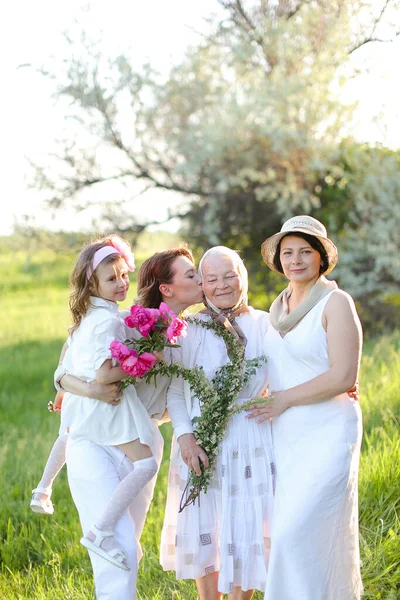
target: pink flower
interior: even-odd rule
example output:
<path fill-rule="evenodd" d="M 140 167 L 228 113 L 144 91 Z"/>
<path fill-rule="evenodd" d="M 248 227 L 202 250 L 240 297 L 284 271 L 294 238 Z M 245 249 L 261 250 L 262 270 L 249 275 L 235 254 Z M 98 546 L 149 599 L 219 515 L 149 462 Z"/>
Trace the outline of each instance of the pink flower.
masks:
<path fill-rule="evenodd" d="M 141 371 L 138 374 L 139 377 L 143 376 L 146 373 L 151 369 L 153 368 L 157 360 L 157 358 L 154 354 L 147 352 L 145 352 L 138 357 L 138 361 L 137 365 L 138 371 Z"/>
<path fill-rule="evenodd" d="M 177 316 L 169 307 L 166 303 L 162 302 L 161 302 L 159 307 L 159 311 L 162 317 L 168 322 L 169 322 L 171 318 L 173 319 L 177 317 Z"/>
<path fill-rule="evenodd" d="M 133 328 L 137 327 L 136 326 L 136 322 L 134 318 L 130 315 L 128 315 L 125 319 L 125 323 L 128 327 Z"/>
<path fill-rule="evenodd" d="M 131 328 L 135 328 L 136 325 L 135 324 L 134 318 L 130 315 L 128 315 L 124 320 L 126 325 Z"/>
<path fill-rule="evenodd" d="M 122 361 L 121 364 L 122 369 L 130 375 L 134 377 L 142 377 L 153 367 L 156 362 L 157 358 L 153 354 L 146 352 L 138 356 L 135 350 L 135 355 L 131 355 Z"/>
<path fill-rule="evenodd" d="M 137 328 L 142 336 L 147 337 L 152 329 L 154 324 L 157 320 L 160 314 L 157 309 L 148 308 L 138 305 L 133 305 L 130 310 L 130 315 L 125 318 L 125 322 L 128 327 L 133 328 Z"/>
<path fill-rule="evenodd" d="M 120 362 L 131 355 L 133 351 L 129 349 L 126 345 L 116 340 L 115 340 L 110 343 L 111 356 L 116 359 Z"/>
<path fill-rule="evenodd" d="M 135 370 L 135 366 L 138 360 L 138 358 L 137 351 L 134 351 L 131 355 L 125 358 L 121 361 L 121 368 L 128 374 L 134 376 L 136 376 Z"/>
<path fill-rule="evenodd" d="M 167 329 L 167 337 L 169 341 L 173 344 L 177 344 L 177 338 L 181 336 L 185 337 L 187 333 L 187 323 L 181 319 L 175 317 L 170 324 Z"/>

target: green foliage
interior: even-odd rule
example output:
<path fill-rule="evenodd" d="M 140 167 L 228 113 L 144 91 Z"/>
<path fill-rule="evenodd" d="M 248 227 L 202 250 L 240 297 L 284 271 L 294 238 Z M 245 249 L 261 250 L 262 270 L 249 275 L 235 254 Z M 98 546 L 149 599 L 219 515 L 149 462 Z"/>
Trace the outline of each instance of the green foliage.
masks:
<path fill-rule="evenodd" d="M 57 207 L 68 201 L 84 207 L 89 201 L 104 207 L 102 217 L 119 232 L 137 236 L 146 226 L 133 217 L 129 203 L 146 185 L 182 194 L 183 234 L 198 251 L 219 243 L 241 250 L 254 284 L 252 300 L 267 309 L 270 299 L 283 284 L 261 267 L 259 248 L 264 239 L 280 229 L 283 220 L 295 214 L 309 213 L 325 222 L 338 244 L 341 256 L 338 273 L 344 288 L 359 300 L 365 321 L 372 331 L 375 319 L 369 310 L 380 296 L 379 323 L 388 328 L 398 324 L 396 313 L 386 306 L 399 288 L 398 235 L 400 178 L 397 157 L 381 149 L 366 149 L 345 138 L 354 106 L 343 106 L 338 99 L 341 82 L 351 75 L 350 54 L 376 37 L 381 29 L 390 39 L 393 29 L 389 11 L 398 9 L 398 0 L 380 0 L 372 3 L 361 0 L 280 0 L 218 1 L 225 10 L 220 21 L 210 21 L 208 31 L 163 78 L 147 64 L 135 71 L 130 55 L 106 58 L 99 44 L 71 34 L 72 57 L 51 67 L 59 98 L 68 101 L 73 116 L 86 131 L 84 148 L 77 139 L 60 146 L 60 160 L 36 169 L 35 185 L 48 193 L 48 200 Z M 111 181 L 118 201 L 99 203 L 96 194 L 84 195 L 87 189 L 107 191 Z"/>
<path fill-rule="evenodd" d="M 50 518 L 32 513 L 29 508 L 31 490 L 38 481 L 49 451 L 58 431 L 58 417 L 47 412 L 46 404 L 53 396 L 52 376 L 65 335 L 65 324 L 68 320 L 66 293 L 57 283 L 64 276 L 65 264 L 51 266 L 55 285 L 49 277 L 46 285 L 35 286 L 35 274 L 25 281 L 28 291 L 4 288 L 0 300 L 0 440 L 0 483 L 4 498 L 0 506 L 0 596 L 5 600 L 90 600 L 94 598 L 90 564 L 86 551 L 79 545 L 80 531 L 77 513 L 68 490 L 65 471 L 60 474 L 54 487 L 55 516 Z M 400 528 L 399 515 L 400 483 L 400 333 L 367 342 L 362 364 L 360 400 L 364 415 L 365 435 L 362 450 L 360 477 L 360 512 L 362 569 L 366 600 L 397 600 L 400 596 Z M 138 596 L 139 600 L 195 600 L 198 596 L 192 581 L 177 582 L 171 572 L 164 573 L 158 563 L 159 539 L 164 510 L 171 437 L 171 426 L 167 424 L 161 427 L 166 443 L 163 463 L 142 540 L 144 555 L 139 569 Z M 9 255 L 8 263 L 3 257 L 0 266 L 0 281 L 18 279 L 23 266 Z M 51 264 L 51 253 L 47 259 L 43 256 L 43 265 L 37 256 L 31 256 L 43 273 L 45 264 Z M 262 600 L 262 594 L 255 594 L 255 600 Z"/>
<path fill-rule="evenodd" d="M 373 149 L 353 148 L 351 152 L 347 152 L 347 159 L 351 170 L 347 185 L 353 198 L 353 204 L 342 232 L 341 240 L 342 254 L 338 270 L 344 285 L 350 289 L 356 298 L 384 298 L 399 292 L 400 284 L 400 237 L 398 231 L 398 224 L 400 220 L 400 154 L 377 148 Z"/>
<path fill-rule="evenodd" d="M 193 419 L 194 433 L 199 444 L 205 450 L 210 463 L 206 469 L 202 464 L 200 476 L 192 471 L 184 495 L 181 500 L 180 510 L 195 502 L 201 492 L 206 493 L 213 478 L 216 460 L 219 453 L 220 445 L 226 434 L 227 426 L 232 415 L 246 409 L 247 405 L 236 406 L 235 402 L 240 392 L 247 384 L 249 380 L 267 359 L 264 355 L 253 359 L 244 359 L 244 348 L 222 323 L 217 320 L 211 319 L 206 321 L 193 317 L 189 317 L 185 320 L 194 327 L 201 327 L 208 330 L 213 330 L 225 343 L 230 361 L 218 369 L 210 382 L 207 378 L 202 367 L 194 366 L 189 368 L 176 361 L 170 364 L 160 360 L 144 377 L 147 383 L 156 383 L 159 376 L 168 378 L 175 377 L 181 378 L 189 383 L 192 393 L 199 399 L 201 406 L 201 415 Z M 123 382 L 123 387 L 136 383 L 137 377 L 127 377 Z M 150 351 L 153 344 L 151 339 L 149 345 Z M 135 342 L 126 345 L 135 347 Z M 160 345 L 159 351 L 163 349 Z M 139 345 L 135 348 L 139 350 Z"/>
<path fill-rule="evenodd" d="M 266 360 L 265 356 L 252 359 L 244 359 L 244 346 L 217 320 L 212 319 L 205 321 L 190 317 L 188 321 L 198 327 L 213 331 L 224 340 L 230 361 L 217 370 L 211 382 L 201 380 L 198 385 L 193 385 L 191 376 L 187 378 L 195 394 L 199 398 L 201 405 L 201 413 L 194 423 L 194 432 L 199 444 L 205 451 L 209 459 L 209 466 L 206 470 L 203 466 L 199 475 L 192 471 L 190 477 L 185 499 L 181 499 L 181 509 L 193 503 L 202 491 L 206 492 L 212 480 L 215 466 L 221 443 L 225 437 L 229 421 L 235 411 L 235 402 L 240 392 L 246 385 L 253 374 Z"/>

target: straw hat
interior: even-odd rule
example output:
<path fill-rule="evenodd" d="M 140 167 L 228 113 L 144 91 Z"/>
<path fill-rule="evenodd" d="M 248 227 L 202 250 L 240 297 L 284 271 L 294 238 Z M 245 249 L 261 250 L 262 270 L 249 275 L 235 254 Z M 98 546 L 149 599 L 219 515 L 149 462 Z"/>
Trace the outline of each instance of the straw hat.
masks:
<path fill-rule="evenodd" d="M 338 260 L 338 251 L 335 245 L 327 236 L 327 232 L 325 227 L 320 221 L 310 216 L 302 215 L 300 216 L 292 217 L 283 224 L 281 231 L 266 239 L 261 246 L 261 251 L 263 259 L 270 269 L 278 272 L 273 262 L 279 242 L 284 236 L 295 232 L 304 233 L 316 237 L 322 244 L 326 251 L 328 256 L 329 266 L 324 275 L 330 273 L 336 265 Z"/>

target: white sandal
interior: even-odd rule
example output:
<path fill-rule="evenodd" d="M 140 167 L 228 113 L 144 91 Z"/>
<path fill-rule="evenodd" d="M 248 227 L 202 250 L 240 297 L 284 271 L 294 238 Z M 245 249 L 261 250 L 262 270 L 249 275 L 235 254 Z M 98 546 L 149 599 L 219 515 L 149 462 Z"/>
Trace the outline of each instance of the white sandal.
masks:
<path fill-rule="evenodd" d="M 123 562 L 127 560 L 127 556 L 122 548 L 115 548 L 108 550 L 108 551 L 101 547 L 101 544 L 105 538 L 114 536 L 114 532 L 110 531 L 103 531 L 94 526 L 90 529 L 96 537 L 94 541 L 85 536 L 81 538 L 80 542 L 84 547 L 100 556 L 115 566 L 130 572 L 130 568 Z"/>
<path fill-rule="evenodd" d="M 32 491 L 32 498 L 30 502 L 30 507 L 33 512 L 44 514 L 48 514 L 50 515 L 54 513 L 54 506 L 50 499 L 52 490 L 51 488 L 38 487 Z M 40 500 L 35 499 L 34 497 L 36 493 L 40 493 L 45 494 L 47 498 Z"/>

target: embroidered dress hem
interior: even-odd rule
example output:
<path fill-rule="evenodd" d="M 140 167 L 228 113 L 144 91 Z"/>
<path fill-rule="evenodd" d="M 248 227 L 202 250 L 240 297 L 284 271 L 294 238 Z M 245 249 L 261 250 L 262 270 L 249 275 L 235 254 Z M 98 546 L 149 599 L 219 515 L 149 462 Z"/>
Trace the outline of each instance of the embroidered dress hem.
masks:
<path fill-rule="evenodd" d="M 188 506 L 175 517 L 189 476 L 188 468 L 179 457 L 170 470 L 166 520 L 162 536 L 161 561 L 164 570 L 175 570 L 177 579 L 196 579 L 213 572 L 219 572 L 218 590 L 228 595 L 237 586 L 244 590 L 257 589 L 263 592 L 266 584 L 270 545 L 270 526 L 272 505 L 274 468 L 271 457 L 272 453 L 269 423 L 259 424 L 240 413 L 232 418 L 217 461 L 215 474 L 206 493 L 202 493 L 194 505 Z"/>

